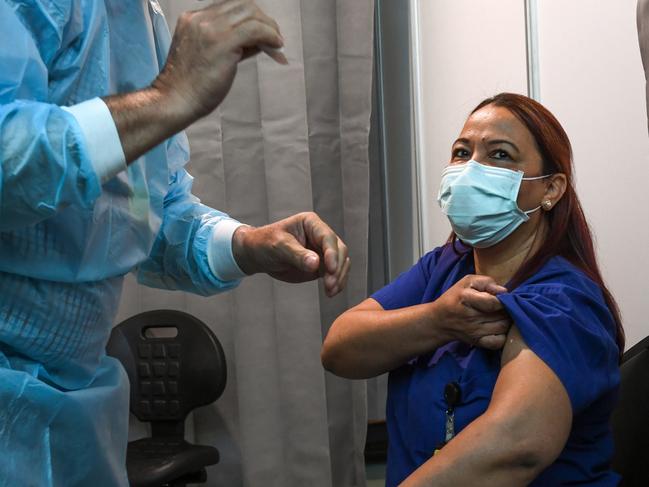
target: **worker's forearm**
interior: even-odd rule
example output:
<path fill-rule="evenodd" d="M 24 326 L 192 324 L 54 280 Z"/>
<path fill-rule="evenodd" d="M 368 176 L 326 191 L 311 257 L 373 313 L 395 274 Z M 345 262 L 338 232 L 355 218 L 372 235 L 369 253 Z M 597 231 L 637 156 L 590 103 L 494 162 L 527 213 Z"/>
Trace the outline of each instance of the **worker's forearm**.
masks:
<path fill-rule="evenodd" d="M 323 346 L 322 359 L 324 367 L 340 376 L 353 379 L 359 379 L 373 377 L 396 368 L 414 357 L 431 351 L 451 341 L 453 337 L 436 316 L 434 302 L 394 310 L 350 310 L 339 317 L 332 326 Z"/>
<path fill-rule="evenodd" d="M 533 441 L 529 441 L 511 434 L 511 428 L 499 421 L 491 421 L 487 415 L 483 415 L 472 423 L 405 480 L 399 487 L 454 487 L 458 486 L 501 487 L 524 487 L 534 480 L 544 468 L 541 460 L 534 452 Z"/>
<path fill-rule="evenodd" d="M 135 92 L 103 98 L 110 111 L 118 132 L 127 164 L 129 164 L 142 155 L 165 140 L 184 129 L 199 117 L 192 112 L 189 104 L 184 102 L 179 96 L 158 87 L 154 83 L 152 87 L 146 88 Z"/>

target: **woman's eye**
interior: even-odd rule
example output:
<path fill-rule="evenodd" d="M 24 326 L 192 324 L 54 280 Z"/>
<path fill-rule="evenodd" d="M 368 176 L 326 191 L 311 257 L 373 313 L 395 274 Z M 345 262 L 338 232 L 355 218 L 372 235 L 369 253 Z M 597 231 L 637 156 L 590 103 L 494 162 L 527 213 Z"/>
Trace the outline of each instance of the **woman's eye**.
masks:
<path fill-rule="evenodd" d="M 453 150 L 452 154 L 453 158 L 455 158 L 466 159 L 470 157 L 469 151 L 463 148 L 457 148 Z"/>
<path fill-rule="evenodd" d="M 511 159 L 511 158 L 508 152 L 504 150 L 497 150 L 492 153 L 491 157 L 494 159 L 502 160 L 503 159 Z"/>

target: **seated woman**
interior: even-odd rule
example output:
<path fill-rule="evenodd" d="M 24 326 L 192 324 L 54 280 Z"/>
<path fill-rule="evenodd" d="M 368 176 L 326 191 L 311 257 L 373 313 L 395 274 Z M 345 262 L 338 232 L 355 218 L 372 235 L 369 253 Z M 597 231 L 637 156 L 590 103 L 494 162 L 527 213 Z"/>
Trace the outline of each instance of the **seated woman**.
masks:
<path fill-rule="evenodd" d="M 570 141 L 558 121 L 540 104 L 524 96 L 504 93 L 483 101 L 470 115 L 453 147 L 449 166 L 444 170 L 438 199 L 454 231 L 447 243 L 422 257 L 417 264 L 370 298 L 341 315 L 332 326 L 322 349 L 323 366 L 344 378 L 368 378 L 390 370 L 387 409 L 388 443 L 387 486 L 554 486 L 565 485 L 616 486 L 620 477 L 610 470 L 613 447 L 609 424 L 619 382 L 618 363 L 624 340 L 617 304 L 604 284 L 596 262 L 592 238 L 574 188 Z"/>

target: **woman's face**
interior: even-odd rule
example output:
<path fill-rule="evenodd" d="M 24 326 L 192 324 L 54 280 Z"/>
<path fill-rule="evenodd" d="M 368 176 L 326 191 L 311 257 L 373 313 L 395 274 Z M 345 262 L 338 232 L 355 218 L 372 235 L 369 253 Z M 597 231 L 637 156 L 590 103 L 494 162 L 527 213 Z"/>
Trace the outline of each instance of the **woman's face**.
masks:
<path fill-rule="evenodd" d="M 482 164 L 514 170 L 523 171 L 525 177 L 532 177 L 544 175 L 542 159 L 532 135 L 528 130 L 508 109 L 492 105 L 487 105 L 470 116 L 466 122 L 459 137 L 452 146 L 450 165 L 463 164 L 472 159 Z M 530 181 L 522 181 L 517 201 L 519 208 L 524 211 L 531 210 L 541 205 L 546 189 L 545 179 Z M 529 217 L 535 217 L 541 212 L 535 212 Z"/>

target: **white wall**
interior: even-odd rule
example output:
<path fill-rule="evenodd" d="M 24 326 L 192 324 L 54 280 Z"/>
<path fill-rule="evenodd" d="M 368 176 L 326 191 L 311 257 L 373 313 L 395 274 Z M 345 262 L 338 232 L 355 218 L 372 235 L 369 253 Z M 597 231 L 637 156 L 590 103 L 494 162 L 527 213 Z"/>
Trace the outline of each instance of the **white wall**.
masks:
<path fill-rule="evenodd" d="M 449 235 L 450 227 L 444 215 L 439 211 L 436 201 L 441 172 L 448 163 L 452 143 L 458 136 L 468 113 L 483 99 L 501 91 L 526 92 L 525 24 L 523 2 L 518 0 L 419 0 L 421 87 L 421 125 L 422 140 L 418 141 L 422 158 L 424 178 L 421 182 L 422 198 L 422 217 L 424 248 L 428 250 L 442 243 Z"/>
<path fill-rule="evenodd" d="M 647 212 L 649 208 L 649 151 L 643 74 L 638 45 L 635 18 L 636 0 L 544 0 L 538 3 L 541 100 L 561 121 L 572 141 L 577 178 L 577 189 L 596 236 L 600 262 L 606 279 L 622 310 L 629 346 L 649 334 L 649 320 L 645 311 L 649 298 L 649 286 L 645 284 L 649 269 L 649 229 Z M 523 0 L 420 0 L 421 53 L 422 113 L 424 188 L 424 237 L 426 250 L 438 245 L 448 236 L 449 227 L 435 202 L 440 172 L 448 160 L 450 148 L 471 108 L 483 98 L 501 91 L 526 92 L 525 25 Z"/>

